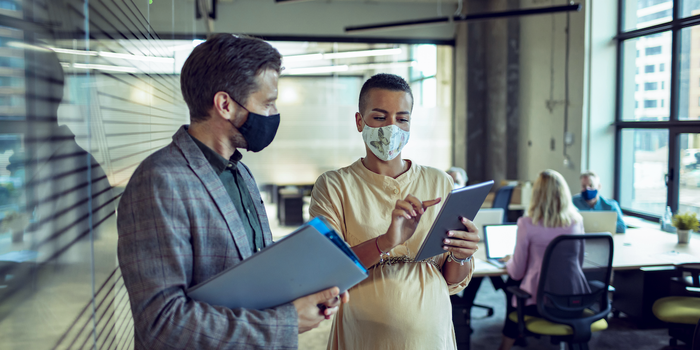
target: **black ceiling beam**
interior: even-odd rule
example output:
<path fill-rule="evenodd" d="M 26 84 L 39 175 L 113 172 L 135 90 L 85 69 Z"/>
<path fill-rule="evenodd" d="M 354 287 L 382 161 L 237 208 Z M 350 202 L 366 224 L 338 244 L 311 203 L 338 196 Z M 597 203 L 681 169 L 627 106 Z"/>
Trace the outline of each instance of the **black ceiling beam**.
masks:
<path fill-rule="evenodd" d="M 556 13 L 574 11 L 580 11 L 581 7 L 581 3 L 561 6 L 514 10 L 499 12 L 483 13 L 477 14 L 457 15 L 452 17 L 452 21 L 457 22 L 503 18 Z M 384 23 L 380 24 L 356 26 L 351 26 L 345 27 L 345 32 L 349 33 L 374 30 L 417 26 L 431 24 L 436 24 L 449 23 L 451 19 L 448 15 L 444 17 L 439 17 L 407 21 Z"/>

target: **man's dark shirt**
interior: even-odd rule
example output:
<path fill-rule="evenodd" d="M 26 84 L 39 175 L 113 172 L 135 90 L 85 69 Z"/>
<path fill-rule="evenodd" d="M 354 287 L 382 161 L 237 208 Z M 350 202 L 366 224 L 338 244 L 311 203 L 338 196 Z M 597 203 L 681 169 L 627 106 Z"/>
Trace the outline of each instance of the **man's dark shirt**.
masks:
<path fill-rule="evenodd" d="M 221 180 L 235 207 L 240 217 L 247 235 L 249 243 L 254 252 L 261 250 L 264 246 L 261 224 L 260 224 L 252 198 L 238 169 L 238 162 L 242 159 L 242 155 L 237 149 L 228 161 L 216 152 L 194 137 L 190 135 Z"/>

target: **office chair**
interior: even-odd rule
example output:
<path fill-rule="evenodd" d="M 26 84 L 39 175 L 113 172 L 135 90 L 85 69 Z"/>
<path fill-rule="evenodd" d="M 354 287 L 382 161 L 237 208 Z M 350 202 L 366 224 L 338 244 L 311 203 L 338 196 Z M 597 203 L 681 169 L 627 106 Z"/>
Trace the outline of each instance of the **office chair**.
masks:
<path fill-rule="evenodd" d="M 503 222 L 505 223 L 508 222 L 508 210 L 512 195 L 515 187 L 513 186 L 502 186 L 496 193 L 492 204 L 492 208 L 502 208 L 504 212 Z"/>
<path fill-rule="evenodd" d="M 517 297 L 517 310 L 507 317 L 518 324 L 520 336 L 533 335 L 549 335 L 553 344 L 567 342 L 570 350 L 587 350 L 592 333 L 606 329 L 608 325 L 605 319 L 612 308 L 608 296 L 608 288 L 612 270 L 613 245 L 612 236 L 608 233 L 589 234 L 563 235 L 555 238 L 547 247 L 543 261 L 536 299 L 539 317 L 524 315 L 525 301 L 532 296 L 518 287 L 513 286 L 506 288 Z"/>
<path fill-rule="evenodd" d="M 652 308 L 654 315 L 660 320 L 668 323 L 670 339 L 668 343 L 672 346 L 676 346 L 679 339 L 687 344 L 691 344 L 693 337 L 693 331 L 700 318 L 700 264 L 684 264 L 676 266 L 677 274 L 671 278 L 672 285 L 680 288 L 676 295 L 662 298 L 656 301 Z"/>

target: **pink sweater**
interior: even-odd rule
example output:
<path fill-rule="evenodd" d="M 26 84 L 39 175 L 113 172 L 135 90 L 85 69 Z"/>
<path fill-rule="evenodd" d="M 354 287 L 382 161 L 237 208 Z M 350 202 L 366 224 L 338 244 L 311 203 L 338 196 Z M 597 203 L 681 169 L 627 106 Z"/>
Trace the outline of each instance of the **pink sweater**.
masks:
<path fill-rule="evenodd" d="M 575 222 L 569 227 L 546 228 L 540 225 L 533 225 L 531 217 L 520 217 L 517 222 L 518 227 L 516 247 L 513 255 L 510 261 L 506 265 L 507 271 L 510 277 L 516 280 L 521 280 L 520 288 L 529 293 L 532 297 L 526 301 L 526 305 L 532 305 L 536 304 L 536 297 L 538 289 L 539 278 L 545 252 L 548 244 L 558 236 L 568 234 L 584 234 L 583 223 Z M 514 296 L 512 305 L 516 306 L 516 300 Z"/>

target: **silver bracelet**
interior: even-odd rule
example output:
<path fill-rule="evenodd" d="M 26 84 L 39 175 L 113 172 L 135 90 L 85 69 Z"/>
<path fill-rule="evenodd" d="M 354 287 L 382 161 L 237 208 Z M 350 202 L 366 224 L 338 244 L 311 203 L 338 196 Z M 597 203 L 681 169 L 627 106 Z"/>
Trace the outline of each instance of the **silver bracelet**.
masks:
<path fill-rule="evenodd" d="M 463 265 L 471 260 L 471 256 L 464 259 L 459 259 L 455 257 L 453 252 L 451 251 L 448 256 L 448 259 L 463 266 Z"/>
<path fill-rule="evenodd" d="M 376 247 L 380 254 L 379 258 L 380 258 L 379 264 L 383 264 L 386 260 L 388 263 L 388 265 L 392 265 L 391 264 L 389 261 L 391 255 L 390 252 L 383 252 L 380 248 L 378 244 L 378 240 L 379 236 L 375 239 L 375 243 Z M 385 254 L 387 259 L 384 258 Z"/>

